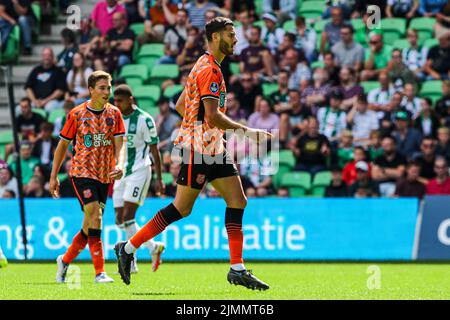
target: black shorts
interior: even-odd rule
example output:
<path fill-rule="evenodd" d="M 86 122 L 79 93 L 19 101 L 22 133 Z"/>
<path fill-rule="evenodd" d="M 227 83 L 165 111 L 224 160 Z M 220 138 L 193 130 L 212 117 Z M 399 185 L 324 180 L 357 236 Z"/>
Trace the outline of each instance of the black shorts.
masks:
<path fill-rule="evenodd" d="M 109 188 L 109 184 L 102 183 L 95 179 L 85 178 L 71 177 L 73 187 L 76 195 L 80 203 L 82 210 L 85 205 L 92 202 L 98 201 L 101 208 L 105 208 Z"/>
<path fill-rule="evenodd" d="M 222 178 L 240 175 L 230 155 L 226 150 L 222 153 L 214 156 L 204 155 L 196 152 L 192 149 L 178 148 L 180 155 L 182 161 L 177 181 L 177 184 L 187 186 L 196 189 L 202 189 L 205 184 L 218 178 Z"/>

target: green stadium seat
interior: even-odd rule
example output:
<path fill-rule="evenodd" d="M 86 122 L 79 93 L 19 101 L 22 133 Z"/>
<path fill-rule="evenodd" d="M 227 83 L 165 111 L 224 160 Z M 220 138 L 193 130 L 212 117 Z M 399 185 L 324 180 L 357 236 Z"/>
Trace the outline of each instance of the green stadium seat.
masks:
<path fill-rule="evenodd" d="M 0 49 L 0 64 L 17 63 L 20 53 L 20 30 L 18 25 L 17 25 L 13 27 L 13 28 L 6 43 L 6 47 L 3 52 Z"/>
<path fill-rule="evenodd" d="M 144 28 L 144 23 L 132 23 L 129 27 L 135 34 L 137 36 L 143 33 L 144 33 L 145 27 Z"/>
<path fill-rule="evenodd" d="M 144 44 L 140 49 L 137 57 L 150 56 L 156 57 L 160 57 L 164 56 L 164 44 L 158 43 L 154 43 L 150 44 Z"/>
<path fill-rule="evenodd" d="M 57 109 L 55 110 L 54 110 L 49 113 L 48 120 L 49 122 L 53 123 L 60 117 L 61 117 L 65 116 L 65 112 L 64 109 Z M 113 92 L 112 90 L 111 92 Z"/>
<path fill-rule="evenodd" d="M 331 171 L 322 171 L 315 174 L 312 184 L 312 186 L 320 186 L 324 187 L 328 186 L 331 182 L 332 174 L 331 176 Z"/>
<path fill-rule="evenodd" d="M 326 6 L 325 1 L 306 1 L 308 2 L 304 2 L 299 6 L 298 10 L 298 14 L 303 17 L 307 19 L 315 19 L 321 16 L 326 9 Z"/>
<path fill-rule="evenodd" d="M 148 70 L 148 74 L 147 76 L 149 79 L 151 71 L 156 64 L 160 57 L 150 56 L 140 56 L 142 57 L 137 56 L 136 60 L 137 64 L 141 64 L 146 65 Z"/>
<path fill-rule="evenodd" d="M 291 150 L 281 150 L 276 153 L 270 153 L 269 156 L 272 160 L 275 166 L 279 167 L 277 171 L 272 177 L 272 181 L 275 188 L 278 189 L 280 186 L 282 178 L 284 174 L 290 172 L 293 168 L 295 166 L 296 160 Z"/>
<path fill-rule="evenodd" d="M 378 81 L 363 81 L 359 83 L 363 88 L 365 93 L 367 94 L 368 93 L 373 89 L 378 88 L 380 85 Z"/>
<path fill-rule="evenodd" d="M 263 13 L 263 0 L 254 0 L 255 10 L 256 14 L 259 16 L 261 16 Z"/>
<path fill-rule="evenodd" d="M 296 30 L 296 25 L 295 20 L 290 20 L 286 21 L 283 25 L 283 29 L 287 32 L 292 32 Z"/>
<path fill-rule="evenodd" d="M 310 67 L 311 69 L 322 68 L 324 67 L 324 62 L 322 61 L 315 61 L 311 63 Z"/>
<path fill-rule="evenodd" d="M 325 196 L 326 188 L 327 187 L 317 186 L 313 186 L 311 190 L 311 196 L 315 197 L 319 197 L 321 198 Z"/>
<path fill-rule="evenodd" d="M 433 80 L 431 81 L 427 81 L 423 82 L 420 92 L 420 97 L 429 97 L 433 102 L 433 104 L 442 97 L 442 81 L 438 80 Z"/>
<path fill-rule="evenodd" d="M 284 174 L 281 181 L 281 187 L 285 187 L 288 188 L 291 197 L 305 196 L 310 189 L 311 185 L 311 177 L 310 173 L 306 172 L 290 172 Z"/>
<path fill-rule="evenodd" d="M 142 85 L 148 78 L 148 69 L 146 65 L 140 64 L 129 64 L 124 66 L 123 66 L 120 73 L 120 77 L 123 77 L 129 85 L 133 87 L 138 85 Z"/>
<path fill-rule="evenodd" d="M 278 91 L 278 84 L 276 83 L 263 83 L 262 86 L 263 93 L 264 97 L 268 98 L 271 94 L 277 91 Z"/>
<path fill-rule="evenodd" d="M 233 62 L 231 63 L 230 64 L 230 68 L 231 74 L 235 75 L 239 75 L 240 73 L 240 66 L 239 62 Z"/>
<path fill-rule="evenodd" d="M 399 39 L 404 37 L 406 32 L 406 19 L 402 18 L 387 18 L 381 20 L 381 29 L 383 33 L 383 39 L 384 43 L 391 45 L 395 42 L 395 40 Z"/>
<path fill-rule="evenodd" d="M 164 96 L 167 98 L 171 98 L 175 95 L 183 91 L 184 87 L 181 85 L 173 85 L 166 87 L 166 89 L 164 91 Z"/>
<path fill-rule="evenodd" d="M 418 32 L 419 40 L 419 44 L 421 44 L 427 39 L 433 38 L 433 28 L 436 22 L 436 18 L 424 17 L 419 17 L 417 18 L 413 18 L 410 22 L 409 29 L 416 29 Z"/>
<path fill-rule="evenodd" d="M 407 39 L 396 39 L 393 44 L 393 48 L 401 49 L 402 50 L 410 47 L 410 45 Z"/>
<path fill-rule="evenodd" d="M 43 109 L 37 108 L 33 108 L 32 111 L 37 114 L 38 114 L 44 118 L 45 119 L 47 119 L 48 115 L 46 111 Z"/>
<path fill-rule="evenodd" d="M 10 130 L 6 131 L 0 132 L 0 144 L 8 144 L 13 143 L 13 134 L 12 130 Z"/>
<path fill-rule="evenodd" d="M 159 114 L 159 108 L 156 106 L 148 105 L 144 105 L 139 107 L 146 112 L 151 116 L 154 118 Z"/>
<path fill-rule="evenodd" d="M 173 179 L 173 178 L 172 174 L 167 172 L 163 172 L 162 175 L 162 181 L 163 181 L 165 185 L 170 185 L 172 183 Z"/>
<path fill-rule="evenodd" d="M 156 85 L 161 86 L 162 82 L 168 79 L 174 79 L 178 77 L 179 75 L 179 66 L 176 64 L 158 64 L 153 67 L 150 73 L 150 83 Z"/>
<path fill-rule="evenodd" d="M 5 154 L 6 144 L 0 144 L 0 159 L 5 159 Z"/>
<path fill-rule="evenodd" d="M 265 24 L 263 20 L 258 20 L 253 22 L 253 26 L 259 26 L 261 28 L 265 27 Z"/>
<path fill-rule="evenodd" d="M 133 93 L 134 98 L 137 99 L 138 105 L 138 106 L 142 108 L 146 108 L 152 106 L 156 106 L 159 99 L 160 99 L 161 93 L 161 89 L 159 86 L 155 85 L 142 85 L 144 86 L 139 86 L 134 88 Z"/>
<path fill-rule="evenodd" d="M 286 166 L 290 168 L 291 169 L 295 166 L 296 160 L 294 155 L 292 151 L 290 150 L 281 150 L 278 155 L 279 159 L 279 165 L 282 166 Z"/>
<path fill-rule="evenodd" d="M 359 18 L 357 19 L 351 19 L 351 21 L 350 21 L 355 31 L 355 33 L 359 31 L 359 30 L 363 30 L 365 29 L 365 25 L 363 20 Z"/>
<path fill-rule="evenodd" d="M 428 39 L 426 39 L 423 43 L 423 47 L 425 47 L 429 49 L 432 47 L 433 47 L 439 44 L 439 43 L 438 39 L 432 38 Z"/>
<path fill-rule="evenodd" d="M 318 35 L 322 33 L 325 27 L 325 25 L 332 19 L 323 19 L 325 20 L 320 20 L 315 23 L 314 25 L 314 29 Z"/>

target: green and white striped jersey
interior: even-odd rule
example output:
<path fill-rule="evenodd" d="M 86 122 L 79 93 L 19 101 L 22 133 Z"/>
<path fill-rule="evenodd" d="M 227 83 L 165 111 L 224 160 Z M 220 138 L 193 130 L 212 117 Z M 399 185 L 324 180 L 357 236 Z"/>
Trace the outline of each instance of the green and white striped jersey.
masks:
<path fill-rule="evenodd" d="M 143 110 L 134 105 L 133 104 L 134 112 L 127 116 L 123 116 L 126 132 L 124 140 L 125 154 L 125 166 L 124 168 L 125 176 L 127 176 L 139 169 L 151 165 L 150 152 L 149 144 L 150 145 L 159 143 L 159 138 L 157 134 L 156 126 L 153 118 Z"/>

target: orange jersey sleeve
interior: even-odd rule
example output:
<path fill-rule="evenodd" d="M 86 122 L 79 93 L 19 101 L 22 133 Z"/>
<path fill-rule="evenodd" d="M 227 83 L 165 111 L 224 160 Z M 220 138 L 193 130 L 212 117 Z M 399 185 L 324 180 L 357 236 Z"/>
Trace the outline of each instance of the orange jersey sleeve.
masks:
<path fill-rule="evenodd" d="M 67 116 L 67 118 L 63 128 L 62 129 L 60 133 L 60 137 L 66 140 L 72 140 L 76 137 L 77 127 L 77 117 L 74 112 L 70 112 Z"/>
<path fill-rule="evenodd" d="M 113 135 L 116 136 L 124 135 L 126 130 L 125 129 L 123 118 L 120 111 L 117 111 L 116 114 L 116 119 L 115 124 L 116 122 L 115 130 Z"/>
<path fill-rule="evenodd" d="M 209 67 L 204 69 L 198 74 L 197 79 L 197 86 L 199 89 L 201 99 L 209 97 L 210 98 L 214 98 L 219 99 L 220 95 L 220 88 L 222 81 L 222 75 L 220 70 L 213 67 Z"/>

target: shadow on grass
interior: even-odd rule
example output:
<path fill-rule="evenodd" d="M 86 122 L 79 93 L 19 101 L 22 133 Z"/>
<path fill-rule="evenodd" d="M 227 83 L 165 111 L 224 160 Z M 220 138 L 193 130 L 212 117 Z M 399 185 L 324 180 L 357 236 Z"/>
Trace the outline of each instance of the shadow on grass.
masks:
<path fill-rule="evenodd" d="M 135 292 L 131 294 L 135 296 L 167 296 L 172 296 L 177 295 L 174 293 L 163 293 L 151 292 L 139 293 Z"/>

